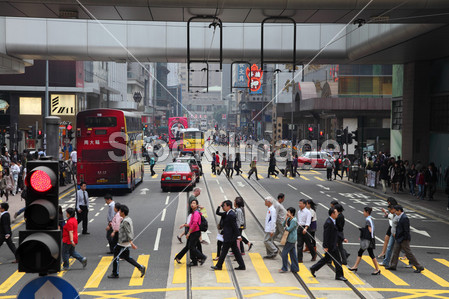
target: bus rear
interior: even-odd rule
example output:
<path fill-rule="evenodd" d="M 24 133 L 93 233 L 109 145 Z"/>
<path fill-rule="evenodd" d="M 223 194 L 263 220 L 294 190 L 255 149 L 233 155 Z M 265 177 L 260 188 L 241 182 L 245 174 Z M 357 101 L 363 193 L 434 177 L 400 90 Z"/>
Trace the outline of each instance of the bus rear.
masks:
<path fill-rule="evenodd" d="M 116 189 L 121 188 L 132 189 L 135 185 L 136 173 L 132 174 L 130 162 L 133 164 L 133 156 L 136 155 L 136 149 L 127 150 L 126 136 L 127 132 L 127 121 L 125 117 L 125 112 L 119 110 L 109 109 L 97 109 L 79 112 L 77 116 L 77 149 L 78 153 L 77 174 L 77 183 L 86 182 L 88 189 Z M 143 161 L 141 169 L 139 168 L 137 175 L 143 175 Z M 130 146 L 130 142 L 128 142 L 128 147 Z"/>
<path fill-rule="evenodd" d="M 189 129 L 183 130 L 182 139 L 183 137 L 183 143 L 182 152 L 198 153 L 199 154 L 203 155 L 204 153 L 204 133 L 198 129 L 190 128 Z"/>

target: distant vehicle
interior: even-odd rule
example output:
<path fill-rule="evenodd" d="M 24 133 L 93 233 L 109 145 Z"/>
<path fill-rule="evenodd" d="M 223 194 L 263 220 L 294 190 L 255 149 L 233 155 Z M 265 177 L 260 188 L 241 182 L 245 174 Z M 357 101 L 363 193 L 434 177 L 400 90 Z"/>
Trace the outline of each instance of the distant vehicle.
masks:
<path fill-rule="evenodd" d="M 298 158 L 298 166 L 303 168 L 305 167 L 324 168 L 325 166 L 324 164 L 327 159 L 331 158 L 333 162 L 335 160 L 329 153 L 325 152 L 310 151 L 305 153 L 299 157 Z"/>
<path fill-rule="evenodd" d="M 183 157 L 179 157 L 175 159 L 175 162 L 184 163 L 188 163 L 195 173 L 196 175 L 196 181 L 197 183 L 200 181 L 201 171 L 197 161 L 195 157 L 193 156 L 185 156 Z"/>
<path fill-rule="evenodd" d="M 176 163 L 171 163 L 167 164 L 161 176 L 161 187 L 163 192 L 167 191 L 172 187 L 184 187 L 182 188 L 188 187 L 186 191 L 191 191 L 196 185 L 195 180 L 196 182 L 196 177 L 195 173 L 188 163 L 178 163 L 174 162 Z"/>
<path fill-rule="evenodd" d="M 187 117 L 170 117 L 168 121 L 168 128 L 169 146 L 169 150 L 173 150 L 174 145 L 176 147 L 175 150 L 180 148 L 182 144 L 182 130 L 188 128 L 188 121 Z"/>
<path fill-rule="evenodd" d="M 88 189 L 124 189 L 134 190 L 137 183 L 143 181 L 144 172 L 143 145 L 143 129 L 140 116 L 132 113 L 113 109 L 93 109 L 91 110 L 82 111 L 77 114 L 77 155 L 78 159 L 77 168 L 77 183 L 86 182 Z M 120 134 L 125 133 L 129 138 L 117 137 L 113 139 L 114 143 L 110 141 L 110 136 L 114 134 Z"/>
<path fill-rule="evenodd" d="M 200 129 L 193 128 L 189 128 L 181 131 L 182 133 L 182 146 L 180 149 L 182 153 L 187 153 L 187 152 L 200 154 L 203 155 L 204 153 L 204 133 L 199 130 Z"/>

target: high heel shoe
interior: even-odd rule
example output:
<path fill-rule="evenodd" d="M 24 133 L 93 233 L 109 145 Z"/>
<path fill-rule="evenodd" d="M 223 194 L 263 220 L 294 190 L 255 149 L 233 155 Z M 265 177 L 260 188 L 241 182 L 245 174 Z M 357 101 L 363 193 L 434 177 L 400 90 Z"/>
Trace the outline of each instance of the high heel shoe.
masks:
<path fill-rule="evenodd" d="M 357 272 L 358 270 L 358 268 L 349 268 L 348 266 L 348 270 L 353 272 Z"/>
<path fill-rule="evenodd" d="M 380 275 L 381 272 L 380 268 L 378 271 L 371 273 L 371 275 Z"/>

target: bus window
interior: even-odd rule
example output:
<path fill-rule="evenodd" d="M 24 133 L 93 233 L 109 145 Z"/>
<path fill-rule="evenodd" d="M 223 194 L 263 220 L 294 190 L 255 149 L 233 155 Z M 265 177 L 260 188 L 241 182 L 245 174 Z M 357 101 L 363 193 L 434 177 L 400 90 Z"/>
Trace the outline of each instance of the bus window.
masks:
<path fill-rule="evenodd" d="M 86 128 L 105 127 L 116 127 L 117 125 L 117 118 L 115 117 L 86 117 L 84 120 L 84 124 Z"/>

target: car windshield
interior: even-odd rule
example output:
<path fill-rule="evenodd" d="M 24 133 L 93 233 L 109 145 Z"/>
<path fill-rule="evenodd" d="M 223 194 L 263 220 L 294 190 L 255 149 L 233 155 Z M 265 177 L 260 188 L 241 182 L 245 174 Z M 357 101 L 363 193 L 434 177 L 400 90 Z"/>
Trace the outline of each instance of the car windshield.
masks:
<path fill-rule="evenodd" d="M 168 172 L 190 172 L 190 166 L 187 164 L 182 163 L 178 163 L 176 164 L 171 164 L 167 165 L 165 171 Z"/>
<path fill-rule="evenodd" d="M 193 165 L 197 165 L 197 161 L 195 159 L 189 158 L 179 158 L 175 161 L 183 163 L 189 163 Z"/>

